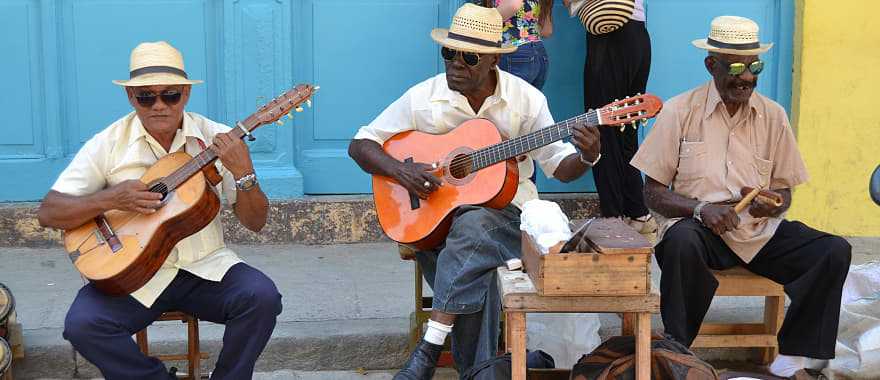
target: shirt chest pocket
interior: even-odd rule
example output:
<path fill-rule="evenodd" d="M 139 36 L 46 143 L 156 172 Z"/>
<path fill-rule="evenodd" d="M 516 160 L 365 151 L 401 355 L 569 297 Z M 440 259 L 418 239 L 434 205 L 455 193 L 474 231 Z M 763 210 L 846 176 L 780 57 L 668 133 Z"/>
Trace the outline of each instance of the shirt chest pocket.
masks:
<path fill-rule="evenodd" d="M 705 176 L 704 168 L 707 154 L 704 142 L 692 142 L 682 141 L 679 153 L 679 162 L 676 177 L 676 181 L 685 182 L 689 182 L 699 180 Z"/>
<path fill-rule="evenodd" d="M 773 161 L 764 159 L 755 154 L 754 159 L 754 166 L 761 186 L 765 188 L 769 187 L 773 166 Z"/>

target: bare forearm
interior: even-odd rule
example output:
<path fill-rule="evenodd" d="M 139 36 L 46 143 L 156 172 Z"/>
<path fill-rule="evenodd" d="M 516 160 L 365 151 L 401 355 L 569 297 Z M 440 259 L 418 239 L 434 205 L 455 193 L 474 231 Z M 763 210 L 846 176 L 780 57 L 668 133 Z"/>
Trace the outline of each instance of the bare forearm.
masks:
<path fill-rule="evenodd" d="M 523 0 L 505 0 L 500 4 L 496 8 L 501 15 L 503 20 L 506 20 L 512 17 L 523 5 Z"/>
<path fill-rule="evenodd" d="M 105 191 L 101 191 L 94 194 L 83 196 L 76 196 L 65 194 L 55 191 L 50 191 L 43 200 L 40 205 L 37 214 L 38 220 L 41 226 L 59 229 L 70 229 L 79 226 L 111 208 L 110 203 Z"/>
<path fill-rule="evenodd" d="M 694 208 L 699 204 L 698 200 L 692 199 L 676 193 L 661 183 L 649 177 L 646 177 L 645 192 L 645 198 L 647 206 L 652 210 L 667 218 L 686 217 L 693 216 Z"/>
<path fill-rule="evenodd" d="M 366 173 L 391 177 L 401 162 L 385 153 L 380 144 L 372 140 L 360 139 L 356 139 L 351 142 L 349 148 L 349 155 Z"/>
<path fill-rule="evenodd" d="M 562 160 L 553 174 L 553 177 L 563 182 L 569 182 L 581 177 L 590 167 L 589 165 L 583 163 L 579 158 L 579 154 L 575 153 L 568 156 Z"/>
<path fill-rule="evenodd" d="M 258 184 L 246 191 L 238 190 L 236 197 L 236 202 L 234 206 L 234 211 L 241 224 L 250 230 L 258 233 L 265 226 L 268 216 L 268 201 Z"/>

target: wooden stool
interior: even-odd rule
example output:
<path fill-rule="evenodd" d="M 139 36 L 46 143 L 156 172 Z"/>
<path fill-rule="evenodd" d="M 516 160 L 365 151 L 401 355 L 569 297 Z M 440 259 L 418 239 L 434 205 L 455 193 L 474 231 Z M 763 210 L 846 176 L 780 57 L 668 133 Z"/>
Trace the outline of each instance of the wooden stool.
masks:
<path fill-rule="evenodd" d="M 502 304 L 507 320 L 504 328 L 508 350 L 511 354 L 512 380 L 526 380 L 526 313 L 542 312 L 551 313 L 581 313 L 588 312 L 611 313 L 621 313 L 634 316 L 634 334 L 636 338 L 636 380 L 650 380 L 650 369 L 651 313 L 659 313 L 659 294 L 653 292 L 646 295 L 628 296 L 540 296 L 528 275 L 520 271 L 510 271 L 505 267 L 499 267 L 497 271 L 500 290 L 502 294 Z"/>
<path fill-rule="evenodd" d="M 423 296 L 423 274 L 420 266 L 415 256 L 415 250 L 399 243 L 398 248 L 399 257 L 403 260 L 413 261 L 414 265 L 414 299 L 415 309 L 410 315 L 409 341 L 408 347 L 411 352 L 421 339 L 423 334 L 423 329 L 429 319 L 431 314 L 433 297 Z M 437 364 L 438 367 L 451 367 L 453 363 L 449 345 L 450 338 L 447 342 Z"/>
<path fill-rule="evenodd" d="M 715 296 L 761 296 L 765 298 L 763 318 L 763 323 L 703 323 L 692 346 L 696 348 L 728 348 L 733 347 L 760 348 L 760 360 L 763 364 L 767 364 L 774 360 L 777 354 L 778 346 L 777 335 L 784 318 L 785 295 L 782 286 L 766 278 L 757 275 L 742 267 L 736 267 L 728 270 L 712 271 L 719 283 Z"/>
<path fill-rule="evenodd" d="M 187 376 L 181 378 L 189 380 L 196 380 L 201 379 L 201 359 L 208 359 L 208 354 L 200 351 L 198 319 L 182 312 L 165 312 L 156 321 L 181 321 L 187 324 L 187 334 L 188 346 L 186 354 L 160 355 L 155 356 L 162 361 L 181 361 L 186 360 L 188 363 L 188 369 Z M 146 328 L 136 333 L 136 340 L 140 349 L 145 355 L 149 356 L 149 346 Z"/>

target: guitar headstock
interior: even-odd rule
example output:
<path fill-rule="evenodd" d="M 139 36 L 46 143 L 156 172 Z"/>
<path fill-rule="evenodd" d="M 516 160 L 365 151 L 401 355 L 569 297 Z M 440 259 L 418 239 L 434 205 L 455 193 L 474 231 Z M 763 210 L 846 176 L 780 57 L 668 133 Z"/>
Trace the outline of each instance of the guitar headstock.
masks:
<path fill-rule="evenodd" d="M 662 108 L 662 101 L 657 96 L 650 94 L 637 94 L 636 96 L 630 97 L 610 103 L 599 110 L 601 120 L 603 125 L 620 125 L 622 131 L 630 123 L 635 129 L 637 122 L 645 123 L 649 118 L 653 118 Z"/>
<path fill-rule="evenodd" d="M 262 125 L 276 122 L 280 125 L 284 125 L 280 118 L 287 116 L 289 118 L 293 117 L 292 112 L 299 112 L 303 111 L 301 105 L 304 104 L 311 106 L 311 98 L 320 87 L 307 84 L 299 84 L 263 105 L 255 113 L 250 116 L 242 123 L 250 131 Z"/>

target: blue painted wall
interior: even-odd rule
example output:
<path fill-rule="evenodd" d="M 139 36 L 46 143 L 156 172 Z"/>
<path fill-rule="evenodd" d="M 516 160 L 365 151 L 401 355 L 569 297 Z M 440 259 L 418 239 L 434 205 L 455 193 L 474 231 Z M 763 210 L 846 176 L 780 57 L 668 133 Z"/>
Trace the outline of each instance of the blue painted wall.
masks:
<path fill-rule="evenodd" d="M 257 106 L 296 83 L 311 82 L 321 86 L 313 107 L 284 125 L 260 128 L 251 147 L 261 179 L 271 198 L 289 198 L 309 194 L 370 192 L 370 181 L 346 155 L 346 146 L 357 128 L 371 120 L 410 86 L 443 70 L 438 48 L 427 34 L 434 27 L 446 27 L 462 0 L 1 0 L 0 5 L 0 93 L 0 132 L 4 137 L 0 142 L 0 201 L 39 200 L 85 140 L 131 110 L 121 89 L 109 81 L 127 78 L 129 51 L 141 41 L 167 40 L 183 52 L 190 77 L 205 80 L 205 84 L 195 86 L 188 109 L 230 125 L 251 113 Z M 790 102 L 793 0 L 648 0 L 648 24 L 655 49 L 649 89 L 665 99 L 709 79 L 701 64 L 703 53 L 690 45 L 691 40 L 706 35 L 710 18 L 724 13 L 753 17 L 762 27 L 762 39 L 777 43 L 767 56 L 768 70 L 762 75 L 759 90 L 788 107 Z M 560 120 L 582 112 L 583 30 L 559 3 L 555 8 L 556 34 L 547 43 L 552 63 L 546 90 L 555 117 Z M 538 178 L 541 191 L 593 191 L 589 176 L 570 186 Z"/>

